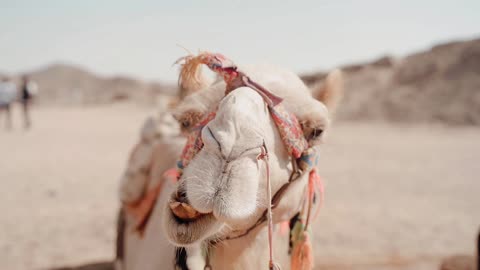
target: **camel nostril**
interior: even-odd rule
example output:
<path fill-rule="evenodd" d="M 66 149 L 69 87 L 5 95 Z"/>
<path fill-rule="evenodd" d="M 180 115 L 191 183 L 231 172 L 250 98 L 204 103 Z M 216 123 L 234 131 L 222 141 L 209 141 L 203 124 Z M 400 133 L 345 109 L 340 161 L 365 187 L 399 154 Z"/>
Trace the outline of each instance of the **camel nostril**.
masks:
<path fill-rule="evenodd" d="M 188 203 L 188 199 L 187 197 L 186 190 L 182 186 L 178 188 L 176 192 L 176 196 L 175 197 L 176 201 L 184 203 Z"/>

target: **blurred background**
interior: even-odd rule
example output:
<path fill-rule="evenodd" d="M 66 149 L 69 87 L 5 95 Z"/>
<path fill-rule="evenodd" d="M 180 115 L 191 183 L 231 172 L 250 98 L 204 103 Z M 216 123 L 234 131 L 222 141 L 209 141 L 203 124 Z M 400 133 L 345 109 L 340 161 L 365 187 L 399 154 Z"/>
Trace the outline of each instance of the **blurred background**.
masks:
<path fill-rule="evenodd" d="M 320 172 L 326 183 L 326 202 L 315 225 L 315 250 L 317 269 L 439 269 L 443 260 L 454 255 L 474 256 L 480 223 L 480 1 L 328 1 L 178 1 L 172 4 L 161 1 L 46 1 L 0 0 L 0 182 L 3 186 L 0 193 L 0 269 L 64 269 L 69 266 L 86 267 L 91 264 L 111 261 L 114 255 L 115 217 L 119 205 L 118 184 L 130 151 L 138 139 L 140 128 L 148 116 L 157 115 L 168 101 L 177 95 L 177 67 L 171 65 L 188 50 L 195 53 L 204 50 L 223 53 L 239 64 L 269 62 L 292 69 L 309 85 L 321 82 L 329 70 L 341 67 L 345 76 L 345 96 L 322 154 Z"/>

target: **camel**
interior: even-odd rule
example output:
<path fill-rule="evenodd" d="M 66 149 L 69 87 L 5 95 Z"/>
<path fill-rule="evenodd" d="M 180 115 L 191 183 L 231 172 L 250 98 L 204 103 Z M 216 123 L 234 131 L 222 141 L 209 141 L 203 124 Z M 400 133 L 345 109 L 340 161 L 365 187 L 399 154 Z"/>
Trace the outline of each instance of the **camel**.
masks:
<path fill-rule="evenodd" d="M 119 224 L 125 229 L 119 231 L 120 244 L 117 248 L 116 268 L 124 270 L 177 269 L 264 269 L 268 267 L 269 255 L 269 227 L 266 222 L 259 222 L 271 203 L 266 191 L 268 186 L 275 195 L 289 181 L 294 165 L 262 96 L 251 87 L 242 86 L 225 95 L 226 83 L 220 79 L 209 83 L 195 73 L 195 80 L 180 84 L 190 92 L 172 111 L 171 115 L 179 122 L 171 136 L 160 136 L 155 143 L 135 147 L 120 188 L 121 201 L 125 204 L 135 203 L 157 185 L 160 173 L 173 166 L 178 159 L 185 139 L 181 134 L 189 134 L 207 113 L 216 110 L 216 115 L 200 130 L 203 147 L 184 169 L 178 181 L 164 181 L 155 201 L 147 222 L 140 233 L 135 232 L 137 224 L 133 216 L 123 213 Z M 317 148 L 323 141 L 331 124 L 331 116 L 341 97 L 342 81 L 341 72 L 337 70 L 328 74 L 325 85 L 319 85 L 312 90 L 308 89 L 295 73 L 276 67 L 267 65 L 252 65 L 238 68 L 255 82 L 283 99 L 282 105 L 299 119 L 304 137 L 312 148 Z M 274 228 L 274 261 L 284 269 L 290 269 L 289 243 L 291 235 L 283 233 L 281 227 L 298 216 L 305 202 L 304 194 L 309 182 L 307 174 L 302 174 L 286 188 L 272 213 Z M 261 162 L 256 159 L 268 150 L 268 160 Z M 270 185 L 267 185 L 266 161 L 268 164 Z"/>

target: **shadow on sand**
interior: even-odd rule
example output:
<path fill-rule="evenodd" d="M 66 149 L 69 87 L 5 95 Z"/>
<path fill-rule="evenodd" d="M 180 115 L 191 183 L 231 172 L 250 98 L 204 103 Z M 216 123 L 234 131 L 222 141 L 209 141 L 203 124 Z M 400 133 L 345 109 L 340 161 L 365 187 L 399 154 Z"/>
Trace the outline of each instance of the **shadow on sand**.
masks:
<path fill-rule="evenodd" d="M 49 268 L 45 270 L 114 270 L 114 266 L 113 262 L 109 261 L 110 262 L 104 262 L 90 263 L 82 265 L 75 266 L 61 267 L 59 267 Z"/>

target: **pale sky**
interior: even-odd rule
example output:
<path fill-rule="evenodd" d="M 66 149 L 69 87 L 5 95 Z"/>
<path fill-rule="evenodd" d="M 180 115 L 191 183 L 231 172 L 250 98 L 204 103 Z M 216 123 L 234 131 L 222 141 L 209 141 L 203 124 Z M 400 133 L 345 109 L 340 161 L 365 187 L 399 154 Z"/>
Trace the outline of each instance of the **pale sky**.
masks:
<path fill-rule="evenodd" d="M 386 54 L 400 56 L 427 48 L 439 42 L 480 37 L 480 0 L 468 0 L 448 1 L 434 0 L 373 1 L 367 0 L 257 1 L 200 0 L 196 1 L 72 0 L 42 1 L 0 0 L 0 71 L 11 73 L 32 70 L 55 62 L 72 63 L 106 76 L 125 75 L 152 80 L 176 81 L 177 71 L 171 64 L 186 52 L 176 45 L 181 45 L 194 52 L 201 50 L 220 52 L 239 63 L 269 62 L 287 67 L 298 72 L 305 72 L 328 69 L 339 65 L 373 59 Z"/>

